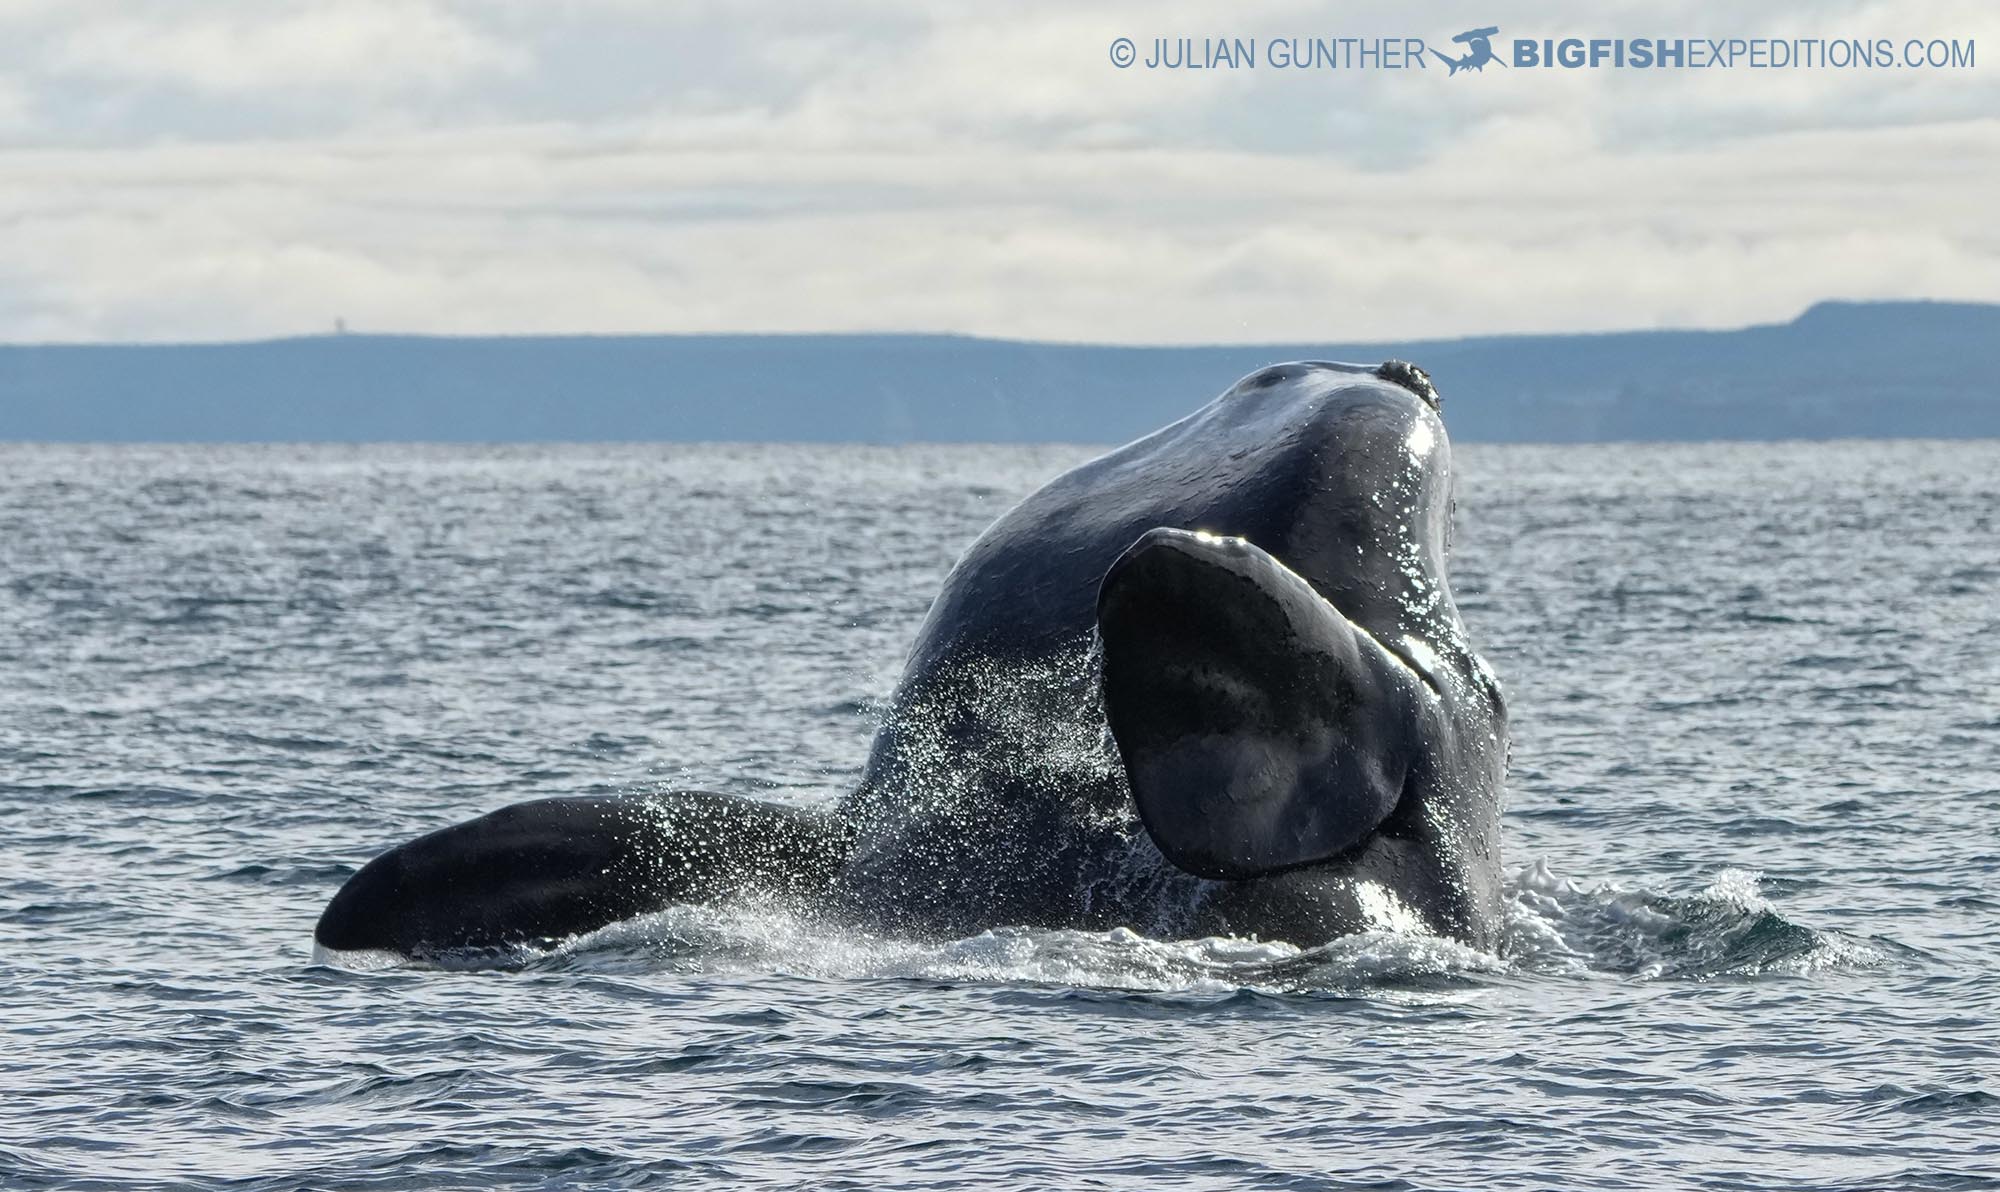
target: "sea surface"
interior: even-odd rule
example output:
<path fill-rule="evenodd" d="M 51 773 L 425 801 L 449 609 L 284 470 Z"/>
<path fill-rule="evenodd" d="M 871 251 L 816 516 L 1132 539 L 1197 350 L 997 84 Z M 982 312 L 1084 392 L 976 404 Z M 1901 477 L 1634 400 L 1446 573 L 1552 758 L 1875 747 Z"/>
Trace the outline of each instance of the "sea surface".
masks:
<path fill-rule="evenodd" d="M 2000 442 L 1461 448 L 1455 586 L 1467 623 L 1509 690 L 1515 737 L 1505 825 L 1510 912 L 1497 954 L 1387 928 L 1304 951 L 1282 942 L 1010 929 L 944 942 L 872 937 L 760 908 L 678 909 L 602 932 L 508 970 L 347 969 L 316 961 L 309 930 L 326 899 L 370 856 L 418 834 L 526 797 L 697 787 L 810 804 L 852 785 L 912 634 L 952 560 L 987 522 L 1086 447 L 0 447 L 0 1187 L 260 1189 L 594 1188 L 1977 1189 L 2000 1182 Z"/>

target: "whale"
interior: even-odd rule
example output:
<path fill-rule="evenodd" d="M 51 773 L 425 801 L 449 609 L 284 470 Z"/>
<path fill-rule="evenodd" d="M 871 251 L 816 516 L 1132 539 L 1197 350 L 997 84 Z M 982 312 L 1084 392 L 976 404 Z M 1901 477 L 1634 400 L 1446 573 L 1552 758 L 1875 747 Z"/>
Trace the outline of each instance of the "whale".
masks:
<path fill-rule="evenodd" d="M 1420 930 L 1494 949 L 1501 929 L 1500 810 L 1508 751 L 1507 702 L 1496 674 L 1474 650 L 1448 585 L 1455 503 L 1451 452 L 1436 385 L 1414 364 L 1304 361 L 1261 368 L 1182 420 L 1059 475 L 994 521 L 948 573 L 909 651 L 855 790 L 823 806 L 799 808 L 703 790 L 546 799 L 516 804 L 388 849 L 347 878 L 314 926 L 315 944 L 332 953 L 375 951 L 418 960 L 542 947 L 675 905 L 765 901 L 870 929 L 949 939 L 1005 926 L 1136 931 L 1162 937 L 1233 934 L 1311 946 L 1373 927 Z"/>

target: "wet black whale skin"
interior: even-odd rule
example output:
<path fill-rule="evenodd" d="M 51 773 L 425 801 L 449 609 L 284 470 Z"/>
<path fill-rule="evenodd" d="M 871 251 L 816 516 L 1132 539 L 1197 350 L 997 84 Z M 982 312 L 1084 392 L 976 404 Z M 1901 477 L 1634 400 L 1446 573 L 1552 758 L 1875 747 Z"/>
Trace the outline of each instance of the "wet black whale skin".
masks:
<path fill-rule="evenodd" d="M 1262 369 L 1189 417 L 1058 477 L 996 521 L 953 568 L 916 639 L 858 789 L 832 808 L 802 811 L 702 793 L 528 802 L 410 841 L 363 867 L 330 902 L 315 931 L 323 946 L 421 955 L 561 938 L 678 902 L 769 896 L 882 928 L 945 936 L 1010 924 L 1256 935 L 1313 944 L 1403 910 L 1438 932 L 1490 945 L 1499 916 L 1498 801 L 1506 754 L 1505 710 L 1497 684 L 1469 646 L 1445 582 L 1452 502 L 1449 447 L 1429 379 L 1408 364 L 1369 367 L 1307 362 Z"/>

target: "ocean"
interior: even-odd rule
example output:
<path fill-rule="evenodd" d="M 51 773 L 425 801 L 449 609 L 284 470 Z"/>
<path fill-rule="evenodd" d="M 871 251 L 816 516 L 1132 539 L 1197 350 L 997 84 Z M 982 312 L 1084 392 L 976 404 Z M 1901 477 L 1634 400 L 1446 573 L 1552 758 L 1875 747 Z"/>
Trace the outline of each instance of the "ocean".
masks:
<path fill-rule="evenodd" d="M 956 554 L 1007 505 L 1093 450 L 1079 447 L 518 446 L 0 446 L 0 1186 L 9 1189 L 793 1188 L 1968 1189 L 2000 1185 L 2000 441 L 1461 447 L 1454 585 L 1465 621 L 1509 691 L 1514 741 L 1506 810 L 1508 929 L 1496 953 L 1386 927 L 1305 951 L 1280 941 L 1006 929 L 948 941 L 884 938 L 760 906 L 667 910 L 505 969 L 341 968 L 316 961 L 310 931 L 324 901 L 370 856 L 421 833 L 527 797 L 698 787 L 808 804 L 850 788 L 917 624 Z"/>

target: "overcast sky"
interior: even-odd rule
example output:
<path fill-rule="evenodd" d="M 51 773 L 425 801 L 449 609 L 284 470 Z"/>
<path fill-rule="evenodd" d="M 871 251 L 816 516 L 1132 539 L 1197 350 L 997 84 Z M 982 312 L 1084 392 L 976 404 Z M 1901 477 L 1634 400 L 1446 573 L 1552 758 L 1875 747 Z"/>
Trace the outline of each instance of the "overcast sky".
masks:
<path fill-rule="evenodd" d="M 1823 297 L 2000 299 L 2000 6 L 1988 1 L 1693 3 L 1450 4 L 953 2 L 759 3 L 754 0 L 386 0 L 0 1 L 0 341 L 239 339 L 350 328 L 444 333 L 903 330 L 1144 343 L 1403 338 L 1487 332 L 1730 325 L 1786 319 Z M 1478 23 L 1512 36 L 1753 36 L 1976 39 L 1973 70 L 1785 71 L 1425 71 L 1150 71 L 1112 66 L 1110 40 L 1128 35 L 1144 58 L 1156 37 L 1421 36 L 1438 45 Z"/>

